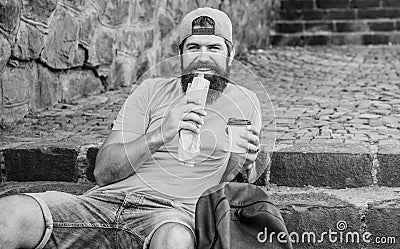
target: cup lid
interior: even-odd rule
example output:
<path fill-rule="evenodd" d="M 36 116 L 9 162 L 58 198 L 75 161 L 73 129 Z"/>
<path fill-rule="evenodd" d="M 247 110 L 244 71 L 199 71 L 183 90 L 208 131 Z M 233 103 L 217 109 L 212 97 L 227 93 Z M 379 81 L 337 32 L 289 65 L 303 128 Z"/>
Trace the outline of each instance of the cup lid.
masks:
<path fill-rule="evenodd" d="M 246 119 L 242 119 L 232 118 L 232 117 L 228 119 L 227 125 L 232 125 L 230 126 L 234 125 L 238 126 L 245 125 L 251 125 L 251 121 Z"/>

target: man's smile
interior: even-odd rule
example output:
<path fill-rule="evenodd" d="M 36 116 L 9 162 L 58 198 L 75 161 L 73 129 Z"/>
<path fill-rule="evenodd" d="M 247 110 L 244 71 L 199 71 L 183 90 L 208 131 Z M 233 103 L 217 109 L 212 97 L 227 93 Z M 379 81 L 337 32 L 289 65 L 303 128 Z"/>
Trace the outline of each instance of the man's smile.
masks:
<path fill-rule="evenodd" d="M 192 71 L 195 73 L 204 73 L 213 74 L 214 70 L 210 68 L 197 68 Z"/>

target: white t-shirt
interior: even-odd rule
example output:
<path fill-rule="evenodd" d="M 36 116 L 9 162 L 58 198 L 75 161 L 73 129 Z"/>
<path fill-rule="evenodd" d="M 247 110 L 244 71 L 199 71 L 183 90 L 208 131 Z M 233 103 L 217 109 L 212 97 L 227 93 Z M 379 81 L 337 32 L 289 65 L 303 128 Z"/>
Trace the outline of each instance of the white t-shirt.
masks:
<path fill-rule="evenodd" d="M 137 169 L 135 174 L 124 180 L 102 187 L 101 190 L 111 192 L 139 192 L 173 200 L 182 203 L 185 209 L 194 213 L 197 200 L 205 190 L 219 183 L 227 165 L 230 155 L 229 148 L 230 144 L 229 137 L 225 130 L 227 120 L 231 117 L 251 120 L 253 126 L 260 131 L 261 127 L 261 121 L 260 104 L 255 94 L 243 87 L 232 84 L 228 84 L 222 95 L 213 103 L 205 107 L 207 114 L 204 118 L 204 123 L 201 127 L 200 133 L 201 149 L 193 167 L 184 166 L 178 159 L 178 135 L 170 142 L 162 146 L 147 160 Z M 175 78 L 171 79 L 158 79 L 145 80 L 132 92 L 121 109 L 114 123 L 113 130 L 119 130 L 140 136 L 159 127 L 166 112 L 183 95 L 180 80 Z"/>

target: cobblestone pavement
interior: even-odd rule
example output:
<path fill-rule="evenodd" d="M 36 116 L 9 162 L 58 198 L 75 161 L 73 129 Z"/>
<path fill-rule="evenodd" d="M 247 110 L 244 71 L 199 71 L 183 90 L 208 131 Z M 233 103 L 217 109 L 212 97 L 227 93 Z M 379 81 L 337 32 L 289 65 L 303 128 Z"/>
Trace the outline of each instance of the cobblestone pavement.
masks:
<path fill-rule="evenodd" d="M 256 80 L 249 80 L 244 69 L 234 70 L 233 76 L 236 82 L 246 86 L 256 92 L 261 102 L 264 128 L 262 142 L 271 145 L 275 139 L 279 145 L 302 143 L 321 143 L 383 145 L 400 143 L 400 46 L 343 46 L 337 47 L 274 48 L 269 50 L 251 52 L 240 61 L 259 76 L 262 85 Z M 30 115 L 14 126 L 2 131 L 0 139 L 0 148 L 8 145 L 42 140 L 79 139 L 84 137 L 100 145 L 109 132 L 113 120 L 129 93 L 130 87 L 116 91 L 111 91 L 74 100 L 67 104 L 58 104 L 54 108 Z M 274 111 L 272 111 L 266 90 L 269 95 Z"/>

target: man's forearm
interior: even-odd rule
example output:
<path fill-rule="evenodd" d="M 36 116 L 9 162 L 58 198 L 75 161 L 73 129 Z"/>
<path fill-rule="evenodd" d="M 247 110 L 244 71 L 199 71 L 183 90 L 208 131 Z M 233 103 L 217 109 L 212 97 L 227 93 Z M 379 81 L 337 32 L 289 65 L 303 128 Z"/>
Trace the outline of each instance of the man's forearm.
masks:
<path fill-rule="evenodd" d="M 96 165 L 94 174 L 96 182 L 99 186 L 102 186 L 113 183 L 128 177 L 134 173 L 142 164 L 146 160 L 159 148 L 163 145 L 163 139 L 161 133 L 161 129 L 159 128 L 148 133 L 128 143 L 116 143 L 108 145 L 100 149 L 96 159 Z"/>

